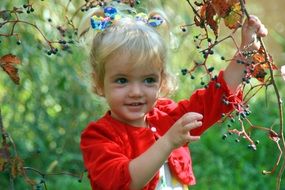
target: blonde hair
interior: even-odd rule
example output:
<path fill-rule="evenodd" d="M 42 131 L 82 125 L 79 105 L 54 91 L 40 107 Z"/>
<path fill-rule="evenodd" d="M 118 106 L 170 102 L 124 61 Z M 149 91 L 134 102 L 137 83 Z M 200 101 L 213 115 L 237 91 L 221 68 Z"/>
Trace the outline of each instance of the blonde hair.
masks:
<path fill-rule="evenodd" d="M 167 46 L 159 33 L 154 28 L 149 26 L 145 22 L 137 21 L 135 19 L 126 17 L 118 20 L 103 31 L 98 31 L 93 39 L 90 54 L 90 61 L 92 68 L 93 89 L 96 94 L 101 95 L 101 90 L 104 89 L 105 63 L 112 58 L 123 53 L 129 55 L 129 60 L 134 63 L 133 67 L 142 66 L 146 66 L 148 67 L 153 66 L 161 68 L 161 77 L 162 77 L 160 89 L 160 96 L 165 96 L 170 94 L 174 89 L 174 77 L 171 76 L 167 68 Z M 158 14 L 156 11 L 151 14 Z M 101 11 L 96 12 L 101 14 Z"/>

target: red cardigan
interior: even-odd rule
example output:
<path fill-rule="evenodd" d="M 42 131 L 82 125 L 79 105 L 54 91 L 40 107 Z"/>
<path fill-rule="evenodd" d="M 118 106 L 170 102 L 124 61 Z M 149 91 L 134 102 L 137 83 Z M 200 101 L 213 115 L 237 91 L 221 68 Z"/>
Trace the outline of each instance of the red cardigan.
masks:
<path fill-rule="evenodd" d="M 191 131 L 191 135 L 201 135 L 205 130 L 211 126 L 221 118 L 222 113 L 226 113 L 232 110 L 232 104 L 226 105 L 222 103 L 222 97 L 230 97 L 231 101 L 240 102 L 242 95 L 240 92 L 237 96 L 231 94 L 223 78 L 223 72 L 220 73 L 216 81 L 211 81 L 206 89 L 199 89 L 191 96 L 189 100 L 183 100 L 177 103 L 169 99 L 159 99 L 151 112 L 147 114 L 147 119 L 151 126 L 150 128 L 144 128 L 134 127 L 120 122 L 110 116 L 110 112 L 97 121 L 91 122 L 81 135 L 81 142 L 80 146 L 83 154 L 84 165 L 88 171 L 88 175 L 93 190 L 112 190 L 116 189 L 121 190 L 125 190 L 129 189 L 131 179 L 128 167 L 130 161 L 144 152 L 178 120 L 183 115 L 188 112 L 200 112 L 203 116 L 203 126 Z M 187 146 L 183 146 L 173 151 L 168 159 L 169 166 L 172 173 L 182 184 L 192 185 L 196 183 L 192 168 L 192 163 L 190 153 Z M 154 190 L 157 184 L 159 177 L 158 171 L 155 176 L 144 188 L 144 190 Z M 220 87 L 217 87 L 216 82 L 221 83 Z M 155 133 L 151 128 L 155 127 Z"/>

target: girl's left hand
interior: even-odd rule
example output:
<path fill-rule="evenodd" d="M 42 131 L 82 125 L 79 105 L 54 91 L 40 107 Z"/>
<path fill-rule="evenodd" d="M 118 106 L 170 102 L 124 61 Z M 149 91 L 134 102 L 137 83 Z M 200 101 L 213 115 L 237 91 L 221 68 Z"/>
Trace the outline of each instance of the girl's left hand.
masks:
<path fill-rule="evenodd" d="M 257 50 L 260 48 L 260 44 L 258 40 L 257 41 L 257 37 L 264 37 L 266 36 L 268 32 L 266 27 L 262 24 L 258 17 L 254 16 L 255 15 L 250 15 L 250 18 L 245 21 L 242 27 L 242 35 L 241 50 Z"/>

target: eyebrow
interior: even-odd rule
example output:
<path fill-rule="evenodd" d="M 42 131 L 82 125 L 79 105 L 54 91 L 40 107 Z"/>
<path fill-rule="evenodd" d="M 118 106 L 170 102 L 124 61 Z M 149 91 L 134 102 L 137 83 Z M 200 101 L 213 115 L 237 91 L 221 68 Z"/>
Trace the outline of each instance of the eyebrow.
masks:
<path fill-rule="evenodd" d="M 146 75 L 142 78 L 152 77 L 159 78 L 159 75 L 154 73 Z"/>
<path fill-rule="evenodd" d="M 111 74 L 110 79 L 122 78 L 126 78 L 131 77 L 125 74 L 118 73 L 113 75 L 112 76 Z M 153 73 L 148 74 L 144 75 L 140 78 L 149 78 L 150 77 L 159 78 L 159 74 Z"/>

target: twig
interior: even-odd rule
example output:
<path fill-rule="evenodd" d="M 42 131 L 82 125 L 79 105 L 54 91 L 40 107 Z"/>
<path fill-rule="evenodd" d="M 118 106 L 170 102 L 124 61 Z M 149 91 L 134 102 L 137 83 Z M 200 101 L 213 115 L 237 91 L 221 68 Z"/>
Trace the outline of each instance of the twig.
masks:
<path fill-rule="evenodd" d="M 285 143 L 283 131 L 284 131 L 283 126 L 283 113 L 282 100 L 276 83 L 274 77 L 272 65 L 270 61 L 269 60 L 269 56 L 266 50 L 266 48 L 261 37 L 257 37 L 257 38 L 260 43 L 260 44 L 264 51 L 265 56 L 264 54 L 265 61 L 269 66 L 270 73 L 271 79 L 271 83 L 273 86 L 277 100 L 278 104 L 279 114 L 279 127 L 280 125 L 278 136 L 280 138 L 281 142 L 281 147 L 279 148 L 280 152 L 280 155 L 278 160 L 280 160 L 283 155 L 284 157 L 285 147 Z M 281 183 L 281 179 L 285 169 L 285 162 L 283 159 L 283 162 L 277 176 L 276 185 L 276 190 L 280 190 Z M 243 0 L 240 0 L 241 6 L 244 13 L 246 14 L 248 20 L 250 17 L 250 16 L 247 11 L 244 4 Z M 276 163 L 274 169 L 279 163 L 278 161 L 276 166 Z"/>

